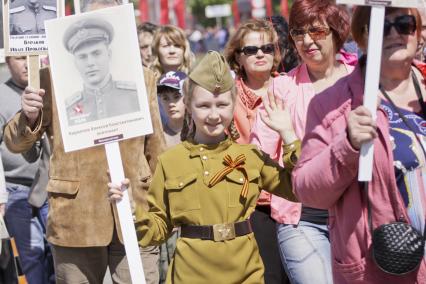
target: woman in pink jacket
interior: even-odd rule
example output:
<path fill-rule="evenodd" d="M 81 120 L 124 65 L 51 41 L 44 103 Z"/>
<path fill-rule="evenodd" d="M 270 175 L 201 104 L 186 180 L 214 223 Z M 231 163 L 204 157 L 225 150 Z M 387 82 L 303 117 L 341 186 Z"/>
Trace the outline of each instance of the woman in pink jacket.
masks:
<path fill-rule="evenodd" d="M 339 51 L 348 36 L 350 28 L 349 16 L 344 9 L 327 0 L 298 0 L 293 3 L 290 15 L 289 24 L 291 36 L 291 42 L 296 48 L 299 55 L 304 63 L 283 76 L 276 77 L 270 87 L 270 91 L 284 101 L 290 112 L 293 126 L 299 139 L 303 139 L 305 132 L 307 112 L 309 104 L 316 94 L 332 85 L 340 79 L 353 71 L 355 58 Z M 291 202 L 276 196 L 272 196 L 271 207 L 272 216 L 277 222 L 277 234 L 282 262 L 291 283 L 310 284 L 328 284 L 332 282 L 330 243 L 327 225 L 328 212 L 314 207 Z M 251 142 L 257 145 L 274 159 L 279 159 L 282 155 L 282 139 L 266 126 L 260 116 L 266 112 L 262 105 L 252 130 Z"/>
<path fill-rule="evenodd" d="M 418 268 L 404 275 L 392 275 L 380 269 L 373 259 L 372 252 L 372 231 L 382 225 L 397 221 L 407 222 L 423 235 L 426 211 L 426 171 L 425 162 L 426 108 L 424 102 L 426 91 L 424 79 L 424 66 L 413 65 L 421 31 L 421 21 L 417 9 L 387 8 L 385 21 L 380 80 L 381 89 L 380 94 L 382 99 L 378 107 L 376 123 L 372 118 L 371 113 L 362 106 L 365 68 L 365 58 L 361 58 L 359 64 L 352 74 L 338 81 L 334 86 L 315 96 L 309 107 L 306 130 L 301 157 L 297 166 L 293 172 L 293 185 L 298 198 L 306 205 L 329 210 L 329 226 L 331 243 L 334 283 L 426 283 L 426 265 L 423 257 Z M 375 150 L 372 181 L 365 186 L 357 181 L 359 150 L 362 144 L 369 141 L 374 141 Z M 357 7 L 353 16 L 352 29 L 353 36 L 361 49 L 366 50 L 370 7 Z"/>

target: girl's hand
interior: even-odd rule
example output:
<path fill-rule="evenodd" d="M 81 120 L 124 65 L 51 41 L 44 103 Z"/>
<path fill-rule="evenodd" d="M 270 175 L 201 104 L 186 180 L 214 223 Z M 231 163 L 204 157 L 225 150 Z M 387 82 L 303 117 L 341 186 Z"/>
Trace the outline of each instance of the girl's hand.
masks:
<path fill-rule="evenodd" d="M 294 131 L 289 111 L 285 106 L 283 100 L 275 97 L 272 93 L 268 91 L 268 98 L 262 97 L 263 104 L 264 104 L 267 115 L 261 114 L 261 118 L 264 123 L 269 127 L 280 134 L 283 140 L 283 144 L 289 144 L 293 142 L 298 139 Z"/>
<path fill-rule="evenodd" d="M 121 201 L 121 200 L 123 196 L 123 191 L 127 190 L 130 183 L 128 179 L 126 178 L 125 180 L 121 182 L 121 185 L 114 184 L 112 183 L 108 183 L 108 189 L 109 187 L 108 195 L 108 199 L 109 199 L 111 203 L 119 201 Z"/>
<path fill-rule="evenodd" d="M 354 149 L 359 150 L 362 144 L 370 141 L 377 137 L 377 130 L 376 124 L 373 120 L 372 116 L 370 112 L 367 108 L 363 106 L 359 106 L 354 110 L 351 111 L 348 118 L 348 137 L 350 142 Z"/>

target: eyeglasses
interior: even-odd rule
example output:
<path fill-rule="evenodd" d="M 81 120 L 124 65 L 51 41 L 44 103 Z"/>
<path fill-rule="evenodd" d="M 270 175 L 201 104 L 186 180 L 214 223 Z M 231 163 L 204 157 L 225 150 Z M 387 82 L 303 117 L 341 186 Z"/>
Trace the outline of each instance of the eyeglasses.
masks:
<path fill-rule="evenodd" d="M 270 43 L 271 44 L 266 44 L 259 47 L 255 46 L 246 46 L 240 49 L 240 52 L 245 54 L 246 56 L 250 56 L 255 55 L 258 53 L 259 49 L 265 54 L 272 54 L 275 52 L 275 48 L 274 44 Z"/>
<path fill-rule="evenodd" d="M 322 26 L 311 26 L 306 29 L 307 28 L 295 28 L 291 30 L 290 29 L 290 34 L 294 41 L 303 41 L 305 36 L 305 34 L 309 34 L 312 40 L 322 40 L 326 38 L 330 33 L 331 32 L 330 28 Z"/>
<path fill-rule="evenodd" d="M 394 27 L 397 32 L 401 35 L 409 35 L 415 32 L 416 28 L 416 20 L 414 16 L 412 15 L 403 15 L 395 18 L 394 22 L 391 22 L 387 20 L 385 20 L 384 25 L 384 36 L 389 36 L 392 27 Z"/>

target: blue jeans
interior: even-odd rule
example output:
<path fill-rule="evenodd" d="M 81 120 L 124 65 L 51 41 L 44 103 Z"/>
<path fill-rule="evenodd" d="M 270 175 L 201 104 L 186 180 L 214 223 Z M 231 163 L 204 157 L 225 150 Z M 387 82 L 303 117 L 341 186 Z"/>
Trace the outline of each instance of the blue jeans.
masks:
<path fill-rule="evenodd" d="M 32 207 L 28 202 L 28 197 L 30 188 L 22 185 L 7 183 L 6 187 L 9 194 L 8 201 L 6 207 L 5 220 L 10 235 L 15 238 L 19 254 L 23 272 L 25 275 L 29 284 L 37 284 L 54 283 L 53 261 L 49 247 L 44 237 L 48 208 L 47 202 L 38 210 L 34 211 Z"/>
<path fill-rule="evenodd" d="M 298 225 L 277 224 L 277 233 L 281 259 L 289 279 L 292 284 L 308 284 L 312 283 L 321 284 L 326 284 L 333 283 L 331 264 L 331 251 L 327 225 L 320 225 L 304 221 L 300 221 Z"/>

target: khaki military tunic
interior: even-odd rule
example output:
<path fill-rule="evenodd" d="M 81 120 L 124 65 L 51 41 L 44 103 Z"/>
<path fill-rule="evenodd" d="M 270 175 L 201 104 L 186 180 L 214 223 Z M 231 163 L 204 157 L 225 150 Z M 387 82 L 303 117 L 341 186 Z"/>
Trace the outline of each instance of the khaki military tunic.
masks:
<path fill-rule="evenodd" d="M 68 122 L 70 126 L 97 120 L 135 112 L 140 110 L 136 85 L 134 82 L 118 81 L 113 81 L 111 78 L 103 88 L 89 88 L 85 87 L 84 90 L 75 94 L 66 100 L 66 105 Z"/>
<path fill-rule="evenodd" d="M 217 145 L 210 146 L 184 142 L 169 150 L 160 156 L 148 195 L 150 209 L 148 213 L 142 208 L 136 209 L 136 224 L 138 236 L 141 245 L 158 244 L 166 240 L 174 227 L 179 227 L 184 224 L 197 225 L 207 225 L 231 223 L 247 220 L 254 210 L 261 188 L 295 202 L 296 200 L 291 188 L 291 170 L 281 168 L 253 145 L 243 145 L 237 144 L 228 139 Z M 264 270 L 254 235 L 252 233 L 230 240 L 217 242 L 208 240 L 185 238 L 178 239 L 174 258 L 169 268 L 167 279 L 167 283 L 263 283 Z M 246 198 L 241 198 L 241 191 L 245 179 L 243 171 L 235 169 L 211 189 L 208 185 L 211 178 L 225 167 L 223 160 L 228 153 L 232 159 L 243 153 L 246 158 L 244 166 L 249 182 L 248 194 Z"/>
<path fill-rule="evenodd" d="M 46 20 L 53 19 L 57 17 L 57 12 L 56 1 L 52 0 L 40 0 L 37 8 L 29 6 L 28 0 L 14 0 L 10 5 L 9 11 L 10 23 L 10 34 L 13 35 L 36 34 L 45 34 L 45 28 L 44 21 Z"/>

